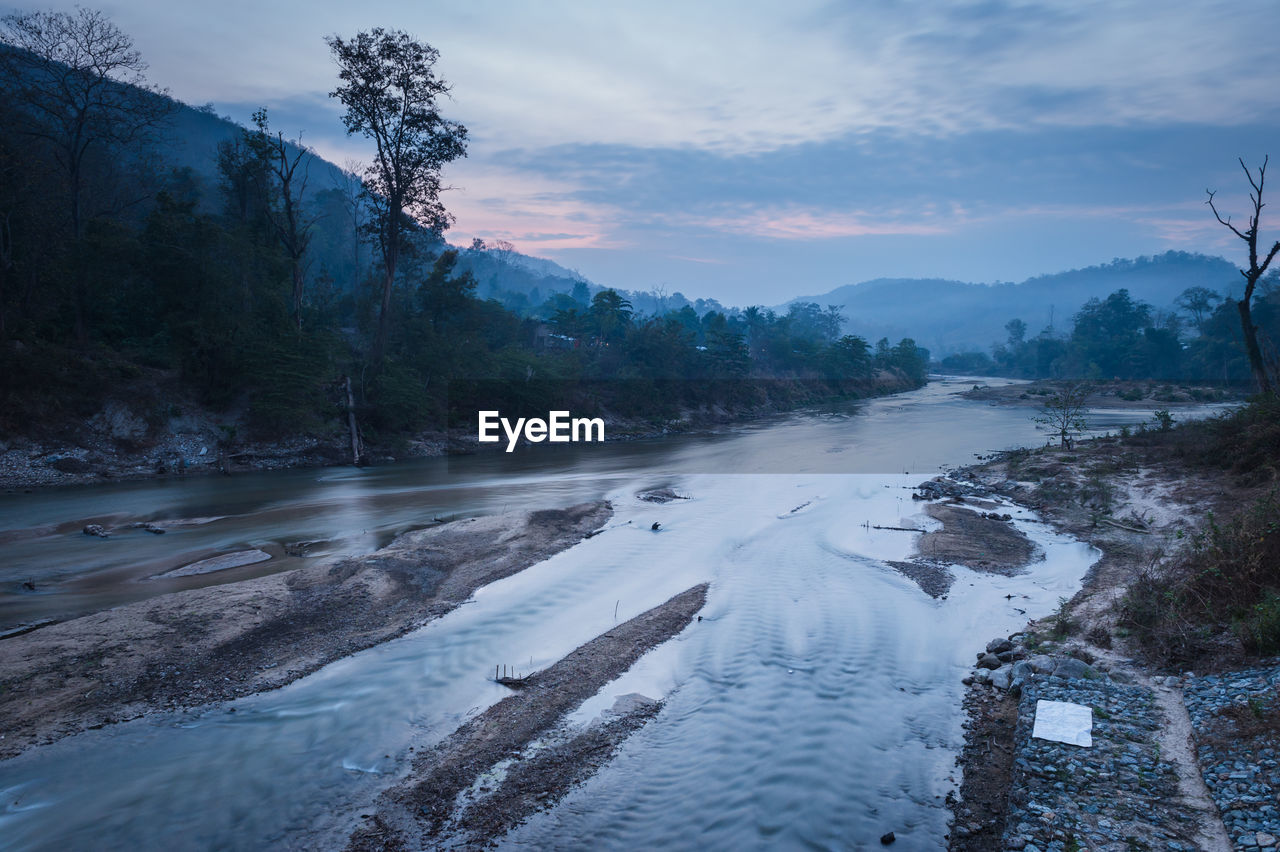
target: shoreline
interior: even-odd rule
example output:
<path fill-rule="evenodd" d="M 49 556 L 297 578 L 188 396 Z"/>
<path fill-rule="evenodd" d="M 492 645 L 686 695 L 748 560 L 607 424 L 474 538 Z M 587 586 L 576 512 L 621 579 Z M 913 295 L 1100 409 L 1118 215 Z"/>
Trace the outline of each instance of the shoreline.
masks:
<path fill-rule="evenodd" d="M 1225 472 L 1195 468 L 1153 448 L 1128 445 L 1106 438 L 1081 442 L 1070 452 L 1056 447 L 1002 453 L 985 462 L 951 472 L 950 478 L 1033 509 L 1055 530 L 1096 547 L 1102 555 L 1058 613 L 1028 623 L 1023 630 L 1008 637 L 992 637 L 971 676 L 965 678 L 965 742 L 957 762 L 964 772 L 952 804 L 951 850 L 1042 849 L 1055 838 L 1072 837 L 1094 849 L 1132 837 L 1158 848 L 1231 849 L 1219 812 L 1204 785 L 1196 755 L 1197 731 L 1188 718 L 1183 692 L 1193 683 L 1190 674 L 1170 676 L 1147 661 L 1133 638 L 1116 626 L 1114 607 L 1143 566 L 1156 563 L 1193 534 L 1206 513 L 1227 514 L 1260 490 L 1236 485 Z M 1030 738 L 1030 723 L 1039 697 L 1094 705 L 1095 749 L 1077 749 Z M 1129 742 L 1132 750 L 1117 755 L 1106 748 L 1114 740 Z M 1062 761 L 1077 761 L 1064 786 Z M 1216 662 L 1219 668 L 1241 663 L 1229 656 Z M 1134 757 L 1142 773 L 1126 774 Z"/>
<path fill-rule="evenodd" d="M 326 437 L 302 436 L 273 440 L 225 442 L 227 427 L 209 412 L 186 416 L 153 435 L 143 420 L 118 403 L 110 403 L 90 420 L 77 440 L 9 436 L 0 441 L 0 494 L 29 493 L 39 490 L 111 483 L 174 479 L 220 474 L 231 475 L 263 471 L 351 466 L 349 436 L 345 431 L 335 431 Z M 719 407 L 683 411 L 679 418 L 656 423 L 646 420 L 605 415 L 606 443 L 640 441 L 674 435 L 708 434 L 823 405 L 850 404 L 921 389 L 887 373 L 866 389 L 867 393 L 801 399 L 796 405 L 769 404 L 756 409 L 733 411 Z M 429 430 L 395 439 L 393 444 L 366 447 L 370 467 L 418 459 L 501 452 L 501 445 L 480 445 L 473 430 Z"/>
<path fill-rule="evenodd" d="M 589 537 L 612 516 L 612 506 L 603 501 L 565 508 L 459 520 L 398 536 L 390 545 L 366 556 L 327 560 L 259 578 L 168 594 L 55 623 L 0 640 L 0 760 L 65 736 L 159 712 L 226 701 L 281 687 L 337 660 L 403 635 L 462 605 L 478 588 L 531 567 Z"/>

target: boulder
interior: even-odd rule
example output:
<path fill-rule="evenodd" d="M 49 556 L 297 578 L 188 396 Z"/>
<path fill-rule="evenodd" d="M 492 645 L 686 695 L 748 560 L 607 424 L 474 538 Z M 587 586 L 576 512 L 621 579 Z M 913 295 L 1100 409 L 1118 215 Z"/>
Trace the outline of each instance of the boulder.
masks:
<path fill-rule="evenodd" d="M 1073 658 L 1063 658 L 1052 671 L 1054 676 L 1070 680 L 1075 679 L 1092 679 L 1099 676 L 1097 671 L 1081 660 Z"/>
<path fill-rule="evenodd" d="M 1035 677 L 1035 671 L 1032 667 L 1029 661 L 1024 660 L 1015 662 L 1010 668 L 1011 682 L 1020 685 Z"/>
<path fill-rule="evenodd" d="M 1040 654 L 1031 657 L 1026 661 L 1033 671 L 1039 674 L 1048 674 L 1052 673 L 1056 666 L 1058 661 L 1047 655 Z"/>
<path fill-rule="evenodd" d="M 977 667 L 994 670 L 1000 668 L 1002 663 L 996 655 L 988 653 L 981 656 L 977 662 Z"/>
<path fill-rule="evenodd" d="M 1013 646 L 1009 639 L 1003 638 L 999 638 L 993 640 L 986 645 L 986 652 L 994 654 L 999 654 L 1011 651 Z"/>
<path fill-rule="evenodd" d="M 990 683 L 995 687 L 1002 690 L 1009 690 L 1012 684 L 1011 667 L 1006 666 L 992 671 L 990 677 Z"/>

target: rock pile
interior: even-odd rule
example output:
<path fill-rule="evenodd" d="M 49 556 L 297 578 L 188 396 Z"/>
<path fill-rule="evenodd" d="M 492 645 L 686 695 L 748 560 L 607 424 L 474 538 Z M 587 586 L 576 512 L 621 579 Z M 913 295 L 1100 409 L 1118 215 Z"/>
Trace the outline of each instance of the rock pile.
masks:
<path fill-rule="evenodd" d="M 1280 662 L 1271 666 L 1198 677 L 1187 677 L 1183 685 L 1184 702 L 1190 715 L 1201 773 L 1236 849 L 1276 848 L 1280 834 L 1280 810 L 1277 795 L 1280 791 Z"/>

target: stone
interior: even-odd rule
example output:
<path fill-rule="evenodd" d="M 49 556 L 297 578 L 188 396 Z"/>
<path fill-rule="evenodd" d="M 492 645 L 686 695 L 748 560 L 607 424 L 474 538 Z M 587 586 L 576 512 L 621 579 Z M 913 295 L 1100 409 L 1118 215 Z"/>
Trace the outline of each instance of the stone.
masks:
<path fill-rule="evenodd" d="M 1000 668 L 1002 663 L 996 655 L 988 653 L 978 659 L 977 666 L 981 668 L 992 669 L 992 670 Z"/>
<path fill-rule="evenodd" d="M 995 687 L 1002 690 L 1008 690 L 1011 686 L 1012 680 L 1010 667 L 1002 667 L 991 672 L 990 679 L 990 683 Z"/>
<path fill-rule="evenodd" d="M 108 538 L 109 534 L 104 527 L 98 524 L 89 524 L 84 527 L 82 531 L 84 535 L 94 536 L 104 538 Z"/>
<path fill-rule="evenodd" d="M 1011 667 L 1011 676 L 1013 680 L 1021 683 L 1034 677 L 1035 671 L 1030 662 L 1026 660 L 1022 660 L 1013 663 Z"/>
<path fill-rule="evenodd" d="M 890 845 L 894 843 L 896 839 L 894 832 L 890 831 L 880 837 L 880 843 L 883 845 Z"/>
<path fill-rule="evenodd" d="M 1259 847 L 1269 848 L 1275 846 L 1277 842 L 1277 838 L 1271 834 L 1263 832 L 1257 832 L 1254 837 L 1255 841 Z"/>
<path fill-rule="evenodd" d="M 1056 666 L 1057 662 L 1054 658 L 1047 655 L 1040 654 L 1031 657 L 1026 661 L 1034 672 L 1044 674 L 1048 674 L 1052 672 Z"/>
<path fill-rule="evenodd" d="M 1081 679 L 1091 679 L 1099 677 L 1097 671 L 1081 660 L 1073 658 L 1065 658 L 1059 662 L 1052 672 L 1054 676 L 1070 680 Z"/>
<path fill-rule="evenodd" d="M 994 654 L 998 654 L 1012 650 L 1012 643 L 1007 639 L 999 638 L 993 640 L 986 645 L 986 652 Z"/>

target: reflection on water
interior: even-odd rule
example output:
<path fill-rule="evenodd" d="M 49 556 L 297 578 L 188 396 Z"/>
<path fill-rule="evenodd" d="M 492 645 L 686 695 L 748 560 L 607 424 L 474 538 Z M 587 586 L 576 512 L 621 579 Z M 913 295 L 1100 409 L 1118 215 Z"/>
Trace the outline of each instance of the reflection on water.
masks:
<path fill-rule="evenodd" d="M 612 530 L 476 594 L 474 602 L 408 636 L 340 661 L 284 689 L 189 715 L 153 718 L 88 732 L 0 764 L 0 836 L 13 848 L 265 848 L 339 844 L 362 807 L 426 745 L 504 694 L 485 678 L 497 661 L 542 667 L 615 624 L 705 579 L 713 584 L 704 618 L 605 692 L 675 690 L 663 715 L 628 742 L 618 760 L 554 810 L 514 833 L 509 844 L 600 848 L 811 846 L 859 845 L 891 828 L 913 848 L 932 848 L 946 831 L 943 802 L 959 736 L 960 679 L 976 648 L 1069 595 L 1094 557 L 1090 549 L 1051 534 L 1023 513 L 1020 522 L 1048 556 L 1024 578 L 987 577 L 959 569 L 951 598 L 935 602 L 883 564 L 911 552 L 911 535 L 866 525 L 899 526 L 917 512 L 908 487 L 942 466 L 1013 445 L 1043 443 L 1026 410 L 961 401 L 952 394 L 969 383 L 938 382 L 921 391 L 864 404 L 857 415 L 812 413 L 779 418 L 717 436 L 588 447 L 518 462 L 492 456 L 422 461 L 366 470 L 330 469 L 134 484 L 27 495 L 0 505 L 6 530 L 64 527 L 4 543 L 6 585 L 33 573 L 47 594 L 5 596 L 7 619 L 102 605 L 224 577 L 187 578 L 164 587 L 137 579 L 198 555 L 254 546 L 276 553 L 275 570 L 296 563 L 280 549 L 285 542 L 323 539 L 329 552 L 371 550 L 399 531 L 441 516 L 553 505 L 608 496 L 618 509 Z M 109 515 L 120 520 L 209 519 L 159 536 L 129 535 L 102 541 L 79 535 L 80 523 Z M 656 507 L 634 499 L 637 489 L 670 484 L 695 499 Z M 249 565 L 228 579 L 262 570 Z"/>

